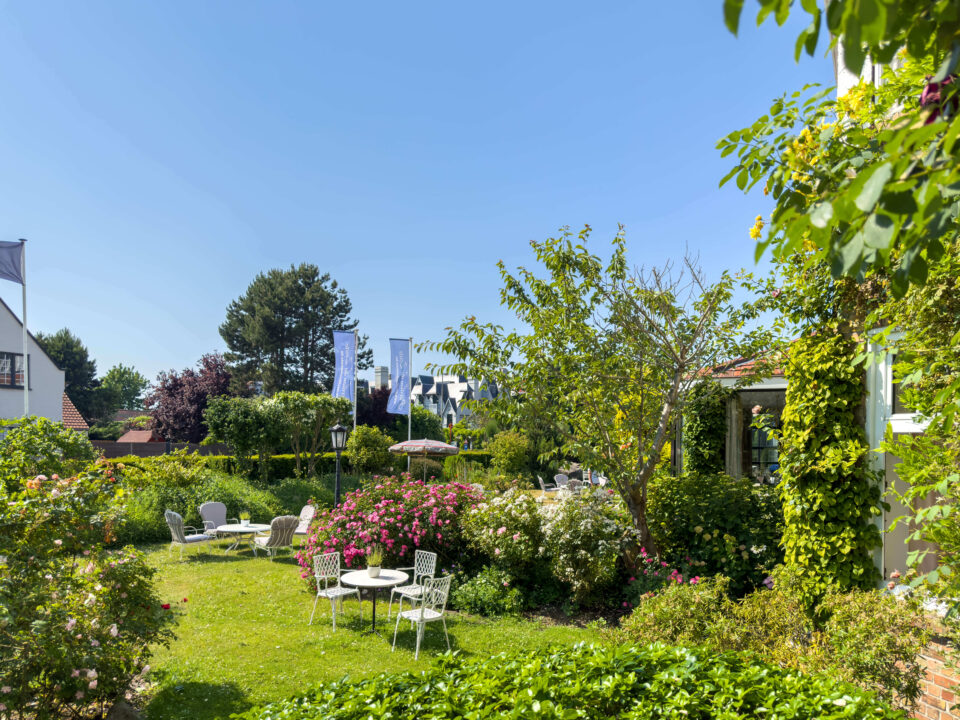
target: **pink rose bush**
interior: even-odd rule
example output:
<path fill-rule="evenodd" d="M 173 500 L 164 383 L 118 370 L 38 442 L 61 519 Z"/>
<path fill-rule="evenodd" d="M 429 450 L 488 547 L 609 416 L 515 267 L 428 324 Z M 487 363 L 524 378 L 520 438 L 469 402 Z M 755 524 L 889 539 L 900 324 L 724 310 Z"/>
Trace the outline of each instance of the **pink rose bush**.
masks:
<path fill-rule="evenodd" d="M 364 559 L 374 544 L 383 551 L 383 565 L 387 567 L 407 567 L 412 565 L 415 551 L 419 549 L 437 552 L 440 567 L 449 567 L 459 562 L 465 550 L 462 517 L 481 500 L 479 491 L 460 483 L 427 484 L 404 473 L 399 477 L 394 476 L 375 478 L 374 483 L 347 494 L 340 506 L 319 513 L 303 546 L 296 556 L 302 568 L 301 576 L 313 583 L 313 558 L 315 554 L 335 551 L 340 552 L 343 564 L 350 568 L 365 568 Z"/>

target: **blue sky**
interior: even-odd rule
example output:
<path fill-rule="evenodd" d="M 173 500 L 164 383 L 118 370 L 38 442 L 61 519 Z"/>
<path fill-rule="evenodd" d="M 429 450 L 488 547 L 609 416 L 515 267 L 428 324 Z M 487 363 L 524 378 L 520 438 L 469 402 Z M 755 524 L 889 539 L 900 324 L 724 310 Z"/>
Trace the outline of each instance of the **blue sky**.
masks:
<path fill-rule="evenodd" d="M 389 336 L 439 339 L 466 315 L 503 323 L 510 319 L 499 306 L 497 259 L 513 266 L 531 262 L 528 241 L 590 223 L 597 253 L 603 253 L 619 222 L 625 224 L 632 262 L 649 265 L 696 252 L 708 274 L 753 265 L 753 244 L 746 233 L 757 213 L 770 211 L 763 196 L 744 197 L 732 186 L 716 187 L 729 165 L 714 149 L 716 139 L 764 114 L 772 98 L 808 82 L 833 83 L 829 55 L 794 63 L 791 51 L 798 27 L 745 26 L 738 40 L 725 31 L 719 0 L 678 3 L 356 3 L 207 1 L 115 2 L 3 2 L 0 17 L 0 240 L 28 239 L 29 328 L 37 332 L 68 327 L 86 343 L 102 372 L 117 363 L 132 364 L 152 380 L 160 370 L 190 366 L 205 352 L 225 349 L 217 330 L 227 307 L 261 270 L 312 261 L 346 288 L 379 364 L 387 364 Z M 0 295 L 19 313 L 19 286 L 0 281 Z M 416 356 L 415 371 L 436 357 Z"/>

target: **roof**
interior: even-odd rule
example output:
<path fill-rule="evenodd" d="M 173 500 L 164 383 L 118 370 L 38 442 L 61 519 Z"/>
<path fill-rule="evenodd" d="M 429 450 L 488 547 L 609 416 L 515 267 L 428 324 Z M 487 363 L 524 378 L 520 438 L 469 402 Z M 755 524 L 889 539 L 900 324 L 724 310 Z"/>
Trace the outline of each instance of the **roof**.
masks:
<path fill-rule="evenodd" d="M 153 430 L 130 430 L 118 438 L 117 442 L 128 443 L 136 443 L 163 442 L 163 439 Z"/>
<path fill-rule="evenodd" d="M 90 429 L 88 424 L 69 398 L 66 393 L 62 393 L 62 422 L 65 427 L 73 430 L 85 432 Z"/>
<path fill-rule="evenodd" d="M 33 334 L 27 328 L 27 334 L 32 341 L 36 344 L 39 349 L 57 369 L 62 370 L 59 366 L 47 352 Z M 23 327 L 23 323 L 19 317 L 14 312 L 0 296 L 0 305 L 7 310 L 21 328 Z"/>
<path fill-rule="evenodd" d="M 754 359 L 739 358 L 728 363 L 716 366 L 708 371 L 711 378 L 718 379 L 735 379 L 755 376 L 757 373 L 757 361 Z M 772 371 L 771 375 L 775 377 L 782 377 L 784 374 L 782 367 L 776 366 Z"/>

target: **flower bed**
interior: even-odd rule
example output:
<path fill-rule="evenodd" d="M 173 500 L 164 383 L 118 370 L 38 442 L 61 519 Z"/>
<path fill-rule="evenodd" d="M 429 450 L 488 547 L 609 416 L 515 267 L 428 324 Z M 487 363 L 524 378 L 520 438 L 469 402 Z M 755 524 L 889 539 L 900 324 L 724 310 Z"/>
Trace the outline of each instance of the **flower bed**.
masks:
<path fill-rule="evenodd" d="M 463 513 L 479 502 L 480 494 L 470 487 L 457 482 L 431 485 L 405 475 L 375 478 L 376 484 L 348 493 L 341 506 L 319 513 L 303 548 L 295 556 L 303 569 L 301 576 L 312 581 L 313 556 L 318 553 L 339 551 L 346 567 L 362 567 L 364 559 L 375 543 L 383 550 L 383 564 L 388 567 L 411 566 L 416 549 L 437 552 L 440 568 L 450 569 L 460 561 L 466 546 L 460 520 Z"/>

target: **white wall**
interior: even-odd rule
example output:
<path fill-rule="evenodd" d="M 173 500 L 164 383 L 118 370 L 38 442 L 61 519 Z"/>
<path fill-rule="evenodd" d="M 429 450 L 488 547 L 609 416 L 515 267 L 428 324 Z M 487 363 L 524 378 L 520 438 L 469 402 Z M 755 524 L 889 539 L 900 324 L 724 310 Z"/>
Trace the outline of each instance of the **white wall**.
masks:
<path fill-rule="evenodd" d="M 55 421 L 62 421 L 62 396 L 64 388 L 64 372 L 57 368 L 32 337 L 28 336 L 29 376 L 30 393 L 29 402 L 31 415 L 39 415 Z M 22 353 L 22 325 L 7 307 L 0 303 L 0 352 Z M 23 417 L 23 390 L 19 388 L 0 387 L 0 418 L 9 419 Z"/>

